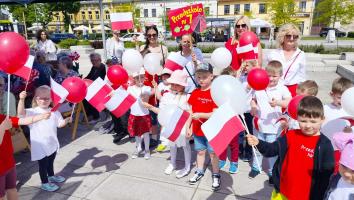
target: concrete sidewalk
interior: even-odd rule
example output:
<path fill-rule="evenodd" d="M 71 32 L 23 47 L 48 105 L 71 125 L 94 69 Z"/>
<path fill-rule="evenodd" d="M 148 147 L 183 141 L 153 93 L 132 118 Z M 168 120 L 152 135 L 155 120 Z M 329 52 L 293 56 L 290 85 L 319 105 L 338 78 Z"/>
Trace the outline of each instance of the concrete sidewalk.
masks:
<path fill-rule="evenodd" d="M 40 189 L 40 181 L 37 162 L 30 162 L 30 153 L 20 153 L 16 155 L 18 186 L 20 199 L 27 200 L 31 199 L 40 200 L 82 199 L 99 200 L 121 199 L 126 200 L 168 200 L 191 200 L 203 200 L 208 199 L 212 200 L 251 199 L 258 200 L 269 199 L 272 189 L 268 184 L 267 177 L 264 173 L 253 179 L 248 179 L 249 164 L 239 160 L 239 174 L 230 175 L 227 171 L 222 171 L 222 188 L 216 192 L 211 191 L 211 182 L 210 163 L 205 175 L 199 183 L 193 186 L 188 184 L 188 178 L 193 174 L 178 180 L 173 174 L 169 176 L 164 174 L 164 170 L 169 162 L 169 152 L 161 153 L 152 153 L 151 160 L 146 160 L 142 157 L 135 159 L 131 159 L 131 155 L 134 150 L 134 144 L 125 139 L 119 144 L 112 143 L 112 135 L 103 135 L 94 130 L 103 124 L 99 123 L 94 127 L 79 126 L 78 139 L 71 141 L 71 132 L 69 128 L 60 129 L 58 133 L 59 141 L 62 146 L 55 161 L 55 172 L 67 178 L 66 182 L 60 184 L 61 188 L 55 192 L 45 192 Z M 339 76 L 332 72 L 309 72 L 309 79 L 316 80 L 320 87 L 319 97 L 327 104 L 330 100 L 328 93 L 333 79 Z M 183 153 L 181 150 L 178 155 L 178 168 L 183 167 Z M 191 159 L 195 161 L 195 151 Z M 229 170 L 227 165 L 224 170 Z"/>

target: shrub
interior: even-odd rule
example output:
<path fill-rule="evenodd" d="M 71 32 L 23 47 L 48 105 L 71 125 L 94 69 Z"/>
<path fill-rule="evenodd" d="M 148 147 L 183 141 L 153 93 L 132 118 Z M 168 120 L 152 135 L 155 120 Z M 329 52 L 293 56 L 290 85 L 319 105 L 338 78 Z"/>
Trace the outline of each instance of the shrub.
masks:
<path fill-rule="evenodd" d="M 61 48 L 65 49 L 69 49 L 71 45 L 72 46 L 76 46 L 78 44 L 78 40 L 76 39 L 72 39 L 70 38 L 68 39 L 63 40 L 58 44 Z"/>
<path fill-rule="evenodd" d="M 348 33 L 347 37 L 350 38 L 354 38 L 354 32 L 348 32 Z"/>
<path fill-rule="evenodd" d="M 103 49 L 103 43 L 104 42 L 98 40 L 90 42 L 92 47 L 95 49 Z"/>
<path fill-rule="evenodd" d="M 77 45 L 91 45 L 90 41 L 86 40 L 79 40 Z"/>

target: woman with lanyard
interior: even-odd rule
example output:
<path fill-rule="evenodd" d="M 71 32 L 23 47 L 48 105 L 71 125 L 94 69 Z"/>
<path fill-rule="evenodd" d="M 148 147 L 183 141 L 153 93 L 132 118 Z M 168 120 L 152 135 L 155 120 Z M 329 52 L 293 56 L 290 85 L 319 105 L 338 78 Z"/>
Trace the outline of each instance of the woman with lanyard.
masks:
<path fill-rule="evenodd" d="M 306 80 L 306 66 L 305 53 L 298 48 L 300 37 L 300 31 L 296 25 L 292 24 L 285 24 L 280 28 L 276 38 L 278 48 L 270 52 L 267 56 L 266 60 L 269 61 L 273 60 L 277 60 L 281 62 L 283 67 L 283 77 L 284 85 L 287 86 L 292 96 L 296 96 L 296 89 L 298 84 Z"/>
<path fill-rule="evenodd" d="M 150 25 L 145 27 L 145 35 L 146 39 L 145 43 L 141 46 L 136 45 L 137 50 L 141 53 L 143 57 L 147 54 L 150 53 L 157 53 L 161 55 L 161 62 L 162 66 L 163 66 L 167 57 L 168 51 L 167 47 L 159 43 L 158 38 L 158 30 L 156 26 L 157 25 Z M 150 142 L 150 146 L 155 146 L 159 143 L 157 141 L 158 129 L 158 125 L 157 116 L 155 113 L 151 112 L 150 113 L 152 120 L 151 122 L 152 126 L 151 130 L 152 136 L 151 138 L 154 139 Z M 152 87 L 156 86 L 158 82 L 158 76 L 156 75 L 151 75 L 147 72 L 145 70 L 145 78 L 144 85 Z M 150 104 L 155 106 L 157 104 L 156 99 L 153 95 L 149 100 L 149 104 Z M 135 36 L 134 41 L 138 44 L 137 38 Z"/>
<path fill-rule="evenodd" d="M 107 57 L 108 58 L 112 59 L 113 58 L 117 58 L 118 62 L 118 64 L 121 64 L 122 62 L 122 57 L 123 53 L 125 50 L 124 46 L 124 42 L 120 40 L 119 36 L 120 32 L 121 31 L 115 30 L 113 32 L 113 36 L 106 41 Z"/>
<path fill-rule="evenodd" d="M 46 55 L 46 61 L 50 61 L 57 60 L 57 58 L 56 53 L 57 49 L 54 43 L 49 38 L 47 32 L 43 30 L 38 30 L 36 38 L 37 38 L 37 42 L 36 47 L 35 46 L 36 51 L 43 51 Z"/>
<path fill-rule="evenodd" d="M 246 16 L 241 16 L 241 17 L 235 19 L 235 29 L 234 36 L 228 40 L 225 44 L 225 48 L 226 48 L 231 52 L 232 56 L 232 60 L 231 65 L 232 69 L 237 70 L 239 69 L 242 63 L 242 61 L 239 57 L 237 52 L 236 49 L 239 45 L 239 41 L 240 37 L 244 32 L 251 31 L 251 26 L 249 18 Z M 258 66 L 262 66 L 262 58 L 263 54 L 262 53 L 262 48 L 260 43 L 258 43 L 257 46 L 259 48 L 255 48 L 255 52 L 258 56 L 257 63 L 258 61 Z"/>

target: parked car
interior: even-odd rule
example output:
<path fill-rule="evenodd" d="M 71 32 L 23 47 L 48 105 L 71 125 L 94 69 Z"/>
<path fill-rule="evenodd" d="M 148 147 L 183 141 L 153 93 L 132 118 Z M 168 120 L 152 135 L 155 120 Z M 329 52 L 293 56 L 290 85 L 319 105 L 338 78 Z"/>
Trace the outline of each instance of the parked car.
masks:
<path fill-rule="evenodd" d="M 346 33 L 335 28 L 325 27 L 323 28 L 321 28 L 319 35 L 322 37 L 326 37 L 328 33 L 329 30 L 335 30 L 336 37 L 345 37 L 346 35 Z"/>
<path fill-rule="evenodd" d="M 121 37 L 122 41 L 133 41 L 133 36 L 137 36 L 138 41 L 144 42 L 146 40 L 144 34 L 142 33 L 136 32 L 134 33 L 128 33 L 124 35 Z"/>
<path fill-rule="evenodd" d="M 75 34 L 67 33 L 52 33 L 54 34 L 50 35 L 50 39 L 55 43 L 59 43 L 62 39 L 63 40 L 70 38 L 74 39 L 78 39 L 76 35 Z"/>

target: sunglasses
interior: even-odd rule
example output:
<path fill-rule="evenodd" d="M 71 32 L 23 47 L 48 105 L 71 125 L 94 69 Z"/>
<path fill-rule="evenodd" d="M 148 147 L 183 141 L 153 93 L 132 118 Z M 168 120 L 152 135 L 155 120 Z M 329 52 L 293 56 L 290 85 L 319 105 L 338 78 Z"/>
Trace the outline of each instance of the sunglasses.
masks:
<path fill-rule="evenodd" d="M 285 38 L 289 40 L 293 39 L 291 40 L 297 40 L 299 37 L 299 35 L 292 35 L 288 34 L 284 36 L 286 37 Z"/>
<path fill-rule="evenodd" d="M 113 32 L 114 35 L 119 35 L 119 32 Z"/>
<path fill-rule="evenodd" d="M 238 25 L 235 25 L 236 28 L 242 28 L 240 27 L 244 28 L 247 28 L 247 24 L 242 24 Z"/>
<path fill-rule="evenodd" d="M 51 98 L 45 98 L 37 97 L 38 100 L 47 101 L 51 100 L 49 99 Z"/>
<path fill-rule="evenodd" d="M 146 37 L 149 38 L 156 38 L 157 36 L 157 34 L 147 34 Z"/>

